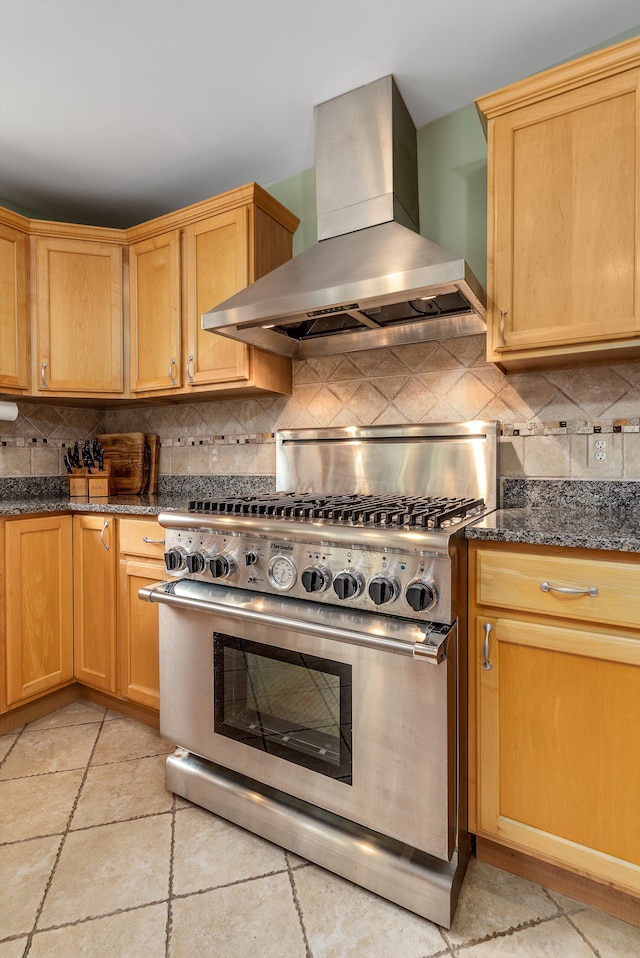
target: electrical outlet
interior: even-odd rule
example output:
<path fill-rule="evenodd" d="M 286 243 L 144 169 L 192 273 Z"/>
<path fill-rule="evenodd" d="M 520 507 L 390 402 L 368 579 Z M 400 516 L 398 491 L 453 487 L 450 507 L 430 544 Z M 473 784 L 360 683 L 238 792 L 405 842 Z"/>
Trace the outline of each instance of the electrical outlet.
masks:
<path fill-rule="evenodd" d="M 607 460 L 609 451 L 607 439 L 595 434 L 588 437 L 588 465 L 601 464 Z"/>

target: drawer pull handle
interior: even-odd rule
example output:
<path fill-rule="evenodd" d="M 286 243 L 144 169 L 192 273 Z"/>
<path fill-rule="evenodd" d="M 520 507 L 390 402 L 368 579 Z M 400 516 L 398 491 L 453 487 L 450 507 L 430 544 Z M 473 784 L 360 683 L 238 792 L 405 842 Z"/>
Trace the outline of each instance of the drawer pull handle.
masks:
<path fill-rule="evenodd" d="M 484 623 L 485 636 L 483 646 L 483 659 L 482 666 L 483 670 L 488 671 L 492 670 L 492 665 L 489 659 L 489 636 L 494 627 L 490 623 Z"/>
<path fill-rule="evenodd" d="M 41 388 L 49 388 L 45 378 L 45 371 L 47 368 L 47 362 L 41 362 Z"/>
<path fill-rule="evenodd" d="M 144 537 L 143 535 L 143 542 L 147 544 L 155 544 L 164 545 L 166 540 L 162 539 L 158 539 L 154 540 L 149 538 L 145 535 Z"/>
<path fill-rule="evenodd" d="M 194 376 L 192 372 L 191 373 L 191 368 L 194 362 L 194 358 L 193 355 L 190 355 L 187 362 L 185 369 L 189 384 L 194 382 Z"/>
<path fill-rule="evenodd" d="M 169 367 L 168 371 L 168 375 L 170 379 L 170 385 L 177 385 L 177 379 L 173 372 L 174 368 L 177 364 L 175 358 L 171 358 Z"/>
<path fill-rule="evenodd" d="M 592 597 L 597 597 L 599 594 L 598 587 L 592 586 L 586 589 L 579 589 L 571 587 L 559 587 L 550 585 L 547 581 L 543 581 L 540 585 L 540 589 L 544 592 L 549 592 L 553 591 L 567 595 L 588 595 Z"/>

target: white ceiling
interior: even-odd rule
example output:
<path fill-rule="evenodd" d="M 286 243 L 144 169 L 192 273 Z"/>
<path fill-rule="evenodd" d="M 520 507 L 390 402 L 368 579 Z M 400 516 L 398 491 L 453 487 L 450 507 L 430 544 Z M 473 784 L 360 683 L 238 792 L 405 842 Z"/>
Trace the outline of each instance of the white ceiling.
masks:
<path fill-rule="evenodd" d="M 313 107 L 318 103 L 392 72 L 418 127 L 472 102 L 476 97 L 573 56 L 640 24 L 639 0 L 0 0 L 0 198 L 47 218 L 125 227 L 254 180 L 265 187 L 313 166 Z"/>

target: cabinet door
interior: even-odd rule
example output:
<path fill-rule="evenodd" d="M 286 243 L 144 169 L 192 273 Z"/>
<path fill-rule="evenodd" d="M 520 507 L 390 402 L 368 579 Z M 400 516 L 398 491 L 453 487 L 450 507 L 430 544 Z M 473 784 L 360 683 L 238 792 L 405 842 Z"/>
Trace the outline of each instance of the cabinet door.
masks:
<path fill-rule="evenodd" d="M 185 233 L 186 334 L 185 381 L 192 386 L 249 379 L 249 360 L 250 350 L 246 345 L 202 329 L 202 314 L 246 286 L 249 280 L 248 210 L 245 206 L 235 210 L 218 214 L 186 228 Z"/>
<path fill-rule="evenodd" d="M 79 240 L 38 237 L 36 241 L 35 321 L 37 333 L 35 388 L 39 392 L 92 395 L 121 395 L 124 390 L 123 345 L 122 248 L 113 244 Z"/>
<path fill-rule="evenodd" d="M 503 617 L 476 618 L 476 633 L 479 716 L 478 757 L 478 832 L 554 862 L 567 865 L 640 892 L 640 830 L 636 827 L 640 766 L 640 635 L 584 630 Z"/>
<path fill-rule="evenodd" d="M 147 561 L 131 557 L 124 557 L 120 563 L 120 627 L 119 640 L 120 684 L 121 692 L 127 699 L 159 710 L 159 660 L 158 605 L 139 600 L 138 590 L 166 578 L 164 563 L 152 560 Z"/>
<path fill-rule="evenodd" d="M 6 700 L 10 706 L 67 683 L 73 679 L 73 591 L 72 568 L 72 526 L 70 517 L 52 516 L 6 521 L 5 528 L 6 642 Z"/>
<path fill-rule="evenodd" d="M 115 537 L 115 520 L 111 517 L 91 515 L 75 515 L 73 519 L 74 557 L 74 674 L 78 681 L 95 688 L 110 692 L 116 692 L 116 670 L 115 661 L 116 639 L 116 583 L 117 553 Z"/>
<path fill-rule="evenodd" d="M 29 383 L 28 352 L 28 311 L 27 307 L 29 246 L 27 234 L 0 223 L 0 388 L 6 392 L 22 393 L 27 391 Z"/>
<path fill-rule="evenodd" d="M 531 104 L 496 118 L 490 128 L 490 193 L 495 207 L 489 217 L 490 247 L 490 315 L 488 349 L 489 359 L 507 364 L 515 355 L 540 350 L 570 356 L 578 347 L 593 348 L 640 335 L 640 161 L 640 98 L 638 92 L 639 71 L 631 70 Z"/>
<path fill-rule="evenodd" d="M 176 230 L 133 245 L 130 250 L 131 375 L 131 389 L 136 393 L 161 390 L 172 390 L 181 386 L 181 332 L 180 232 Z"/>

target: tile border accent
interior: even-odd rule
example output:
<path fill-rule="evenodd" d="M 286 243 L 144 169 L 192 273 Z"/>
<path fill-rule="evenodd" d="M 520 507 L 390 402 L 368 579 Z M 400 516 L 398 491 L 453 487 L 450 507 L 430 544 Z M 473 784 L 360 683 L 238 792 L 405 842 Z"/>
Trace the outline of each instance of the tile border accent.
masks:
<path fill-rule="evenodd" d="M 523 422 L 498 422 L 500 436 L 507 437 L 517 436 L 572 435 L 599 433 L 640 433 L 640 416 L 620 419 L 540 421 L 534 420 Z M 189 436 L 174 438 L 160 438 L 160 445 L 167 448 L 195 446 L 257 444 L 275 443 L 276 431 L 271 432 L 243 434 L 220 434 Z M 64 449 L 84 440 L 75 438 L 17 437 L 0 434 L 0 447 L 11 447 L 24 448 L 43 447 Z"/>

